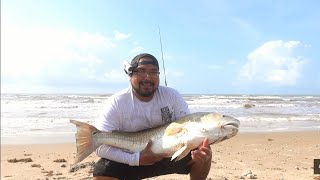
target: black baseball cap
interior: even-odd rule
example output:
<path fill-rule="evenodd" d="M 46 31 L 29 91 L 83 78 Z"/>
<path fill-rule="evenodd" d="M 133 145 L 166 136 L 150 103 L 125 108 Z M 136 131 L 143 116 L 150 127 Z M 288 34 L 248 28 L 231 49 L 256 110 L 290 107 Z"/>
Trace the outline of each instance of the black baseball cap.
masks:
<path fill-rule="evenodd" d="M 159 70 L 159 66 L 158 61 L 153 55 L 146 53 L 142 53 L 134 57 L 132 61 L 131 62 L 131 66 L 132 68 L 136 68 L 141 64 L 151 64 L 155 65 Z M 151 59 L 152 60 L 148 61 L 139 62 L 141 58 L 145 58 L 143 57 L 147 57 Z"/>

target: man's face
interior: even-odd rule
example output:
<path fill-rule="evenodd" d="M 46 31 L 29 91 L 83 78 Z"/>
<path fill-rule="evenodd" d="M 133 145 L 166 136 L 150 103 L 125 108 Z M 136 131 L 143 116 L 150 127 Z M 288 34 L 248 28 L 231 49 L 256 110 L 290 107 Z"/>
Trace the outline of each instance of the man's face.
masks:
<path fill-rule="evenodd" d="M 139 64 L 139 66 L 134 70 L 132 75 L 130 79 L 131 84 L 136 94 L 143 97 L 149 97 L 153 95 L 153 94 L 157 89 L 159 85 L 159 78 L 158 69 L 155 65 L 151 64 Z M 153 60 L 148 57 L 142 57 L 139 62 L 147 61 L 151 61 Z"/>

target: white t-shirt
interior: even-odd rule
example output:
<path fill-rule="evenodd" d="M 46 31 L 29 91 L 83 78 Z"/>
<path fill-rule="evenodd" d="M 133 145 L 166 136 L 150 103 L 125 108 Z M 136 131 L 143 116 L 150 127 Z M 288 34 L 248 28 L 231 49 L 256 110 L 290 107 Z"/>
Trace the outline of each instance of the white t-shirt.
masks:
<path fill-rule="evenodd" d="M 111 131 L 118 130 L 116 131 L 135 132 L 140 131 L 145 129 L 157 127 L 171 122 L 190 114 L 190 111 L 188 105 L 180 94 L 175 90 L 169 87 L 159 86 L 151 101 L 147 102 L 140 101 L 134 94 L 131 87 L 125 89 L 120 92 L 113 95 L 108 99 L 107 105 L 102 115 L 98 120 L 96 124 L 96 128 L 102 131 Z M 102 145 L 96 150 L 96 154 L 101 157 L 118 162 L 128 164 L 132 166 L 139 166 L 139 152 L 135 153 L 129 153 L 117 148 L 106 145 Z"/>

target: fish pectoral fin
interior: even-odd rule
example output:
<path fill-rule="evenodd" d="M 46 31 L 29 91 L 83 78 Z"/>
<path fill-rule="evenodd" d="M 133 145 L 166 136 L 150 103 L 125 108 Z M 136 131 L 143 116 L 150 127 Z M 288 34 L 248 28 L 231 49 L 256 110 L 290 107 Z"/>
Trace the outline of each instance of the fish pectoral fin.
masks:
<path fill-rule="evenodd" d="M 180 160 L 181 159 L 187 155 L 189 151 L 187 149 L 187 145 L 185 144 L 184 146 L 175 152 L 172 156 L 171 161 L 176 158 L 177 158 L 176 161 Z"/>
<path fill-rule="evenodd" d="M 189 149 L 185 149 L 175 160 L 176 161 L 178 161 L 185 157 L 189 154 L 190 150 Z"/>
<path fill-rule="evenodd" d="M 173 136 L 181 133 L 185 133 L 186 131 L 186 129 L 184 129 L 182 124 L 176 123 L 174 122 L 172 123 L 166 128 L 165 133 L 166 136 Z"/>

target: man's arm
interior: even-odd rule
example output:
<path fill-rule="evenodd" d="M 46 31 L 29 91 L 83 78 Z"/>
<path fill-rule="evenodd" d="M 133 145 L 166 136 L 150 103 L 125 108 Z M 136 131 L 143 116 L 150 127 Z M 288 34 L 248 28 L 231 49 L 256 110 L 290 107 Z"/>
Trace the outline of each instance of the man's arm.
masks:
<path fill-rule="evenodd" d="M 176 90 L 173 90 L 173 96 L 174 101 L 172 102 L 174 105 L 174 109 L 176 117 L 175 116 L 176 120 L 188 115 L 191 114 L 190 110 L 187 103 L 184 99 L 182 95 Z"/>
<path fill-rule="evenodd" d="M 100 130 L 100 131 L 104 131 L 108 132 L 116 130 L 120 130 L 120 122 L 121 114 L 120 116 L 121 111 L 120 111 L 116 101 L 113 97 L 110 97 L 110 98 L 104 111 L 100 117 L 99 118 L 96 124 L 96 128 Z M 96 149 L 96 152 L 97 156 L 121 163 L 128 164 L 132 166 L 138 166 L 139 164 L 139 153 L 129 153 L 117 148 L 106 145 L 101 145 L 100 147 Z"/>
<path fill-rule="evenodd" d="M 209 173 L 211 166 L 212 152 L 210 147 L 208 143 L 208 138 L 205 138 L 205 139 L 201 145 L 195 150 L 191 152 L 192 154 L 191 168 L 190 177 L 191 180 L 205 180 Z"/>
<path fill-rule="evenodd" d="M 131 166 L 138 166 L 139 164 L 139 157 L 140 157 L 139 153 L 131 153 L 125 152 L 118 148 L 113 147 L 106 145 L 101 145 L 96 151 L 97 156 L 121 163 L 128 164 Z"/>

